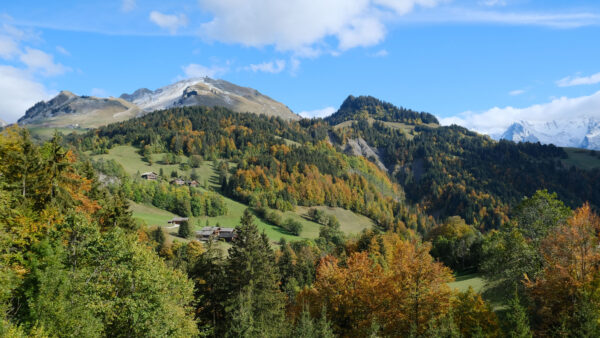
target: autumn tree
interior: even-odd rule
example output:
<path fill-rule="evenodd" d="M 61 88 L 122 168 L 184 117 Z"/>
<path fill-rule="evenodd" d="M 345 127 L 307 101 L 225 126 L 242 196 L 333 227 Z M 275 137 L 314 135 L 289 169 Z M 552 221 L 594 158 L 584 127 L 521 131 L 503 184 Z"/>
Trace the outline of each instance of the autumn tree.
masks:
<path fill-rule="evenodd" d="M 543 334 L 550 332 L 562 324 L 557 321 L 563 319 L 571 330 L 582 325 L 577 319 L 597 322 L 599 318 L 600 300 L 597 295 L 600 290 L 600 250 L 599 245 L 600 219 L 591 209 L 588 203 L 573 212 L 573 216 L 568 219 L 566 223 L 551 233 L 541 242 L 540 253 L 544 260 L 544 267 L 538 277 L 534 279 L 527 276 L 525 284 L 535 306 L 535 317 L 538 322 L 537 331 Z M 591 313 L 578 318 L 574 315 L 583 307 L 588 307 Z"/>
<path fill-rule="evenodd" d="M 373 322 L 377 322 L 383 335 L 407 335 L 414 331 L 422 335 L 427 329 L 429 322 L 444 315 L 449 311 L 451 303 L 451 291 L 446 284 L 453 279 L 449 269 L 434 260 L 429 254 L 429 245 L 414 241 L 404 241 L 396 235 L 385 235 L 383 243 L 385 250 L 371 249 L 371 256 L 368 251 L 352 253 L 342 266 L 336 257 L 329 256 L 323 259 L 318 267 L 316 280 L 312 288 L 303 290 L 297 297 L 297 304 L 311 303 L 311 311 L 315 314 L 323 303 L 328 311 L 328 317 L 332 322 L 336 333 L 341 335 L 364 336 L 370 331 Z M 378 241 L 374 240 L 372 246 L 381 245 Z"/>

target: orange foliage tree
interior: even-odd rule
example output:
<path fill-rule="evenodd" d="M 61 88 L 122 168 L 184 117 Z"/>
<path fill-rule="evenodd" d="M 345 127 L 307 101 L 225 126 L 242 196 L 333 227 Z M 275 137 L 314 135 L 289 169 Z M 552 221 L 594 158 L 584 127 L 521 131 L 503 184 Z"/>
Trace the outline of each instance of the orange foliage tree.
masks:
<path fill-rule="evenodd" d="M 407 335 L 411 333 L 424 334 L 430 323 L 445 315 L 450 309 L 452 293 L 447 283 L 453 280 L 450 270 L 434 260 L 429 254 L 430 244 L 403 240 L 397 234 L 385 234 L 382 241 L 373 238 L 370 251 L 352 253 L 343 266 L 336 258 L 329 256 L 324 258 L 318 267 L 316 281 L 313 286 L 300 292 L 296 300 L 296 313 L 306 304 L 316 317 L 324 304 L 327 309 L 327 318 L 331 320 L 337 333 L 346 336 L 368 336 L 374 325 L 380 327 L 379 333 L 385 335 Z"/>
<path fill-rule="evenodd" d="M 577 209 L 565 225 L 561 226 L 549 235 L 542 243 L 540 248 L 544 261 L 544 268 L 539 278 L 532 281 L 527 278 L 525 283 L 530 296 L 534 303 L 538 325 L 538 333 L 544 334 L 560 325 L 565 324 L 560 321 L 573 319 L 574 313 L 578 311 L 578 304 L 584 296 L 597 310 L 600 305 L 598 294 L 600 290 L 600 244 L 598 235 L 600 231 L 600 218 L 592 212 L 588 203 Z"/>

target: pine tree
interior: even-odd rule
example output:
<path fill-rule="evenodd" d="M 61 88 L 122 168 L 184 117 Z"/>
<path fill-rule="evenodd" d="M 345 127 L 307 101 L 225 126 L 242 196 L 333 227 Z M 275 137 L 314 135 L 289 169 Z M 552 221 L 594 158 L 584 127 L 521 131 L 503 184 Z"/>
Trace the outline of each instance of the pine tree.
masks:
<path fill-rule="evenodd" d="M 312 319 L 309 312 L 305 307 L 303 310 L 294 329 L 293 334 L 294 337 L 305 338 L 314 338 L 318 337 L 316 329 Z"/>
<path fill-rule="evenodd" d="M 261 336 L 261 330 L 255 326 L 252 304 L 253 301 L 252 288 L 246 288 L 246 290 L 241 291 L 237 299 L 237 306 L 234 311 L 230 323 L 230 327 L 225 337 L 246 338 L 252 338 Z"/>
<path fill-rule="evenodd" d="M 530 329 L 529 320 L 526 312 L 524 307 L 520 303 L 519 297 L 516 291 L 514 297 L 509 301 L 508 305 L 508 309 L 506 313 L 505 324 L 505 332 L 507 337 L 514 338 L 531 338 L 532 334 Z"/>
<path fill-rule="evenodd" d="M 326 307 L 324 306 L 323 305 L 320 319 L 316 327 L 317 336 L 320 338 L 331 338 L 335 337 L 331 324 L 327 319 L 326 312 Z"/>
<path fill-rule="evenodd" d="M 227 278 L 229 294 L 234 303 L 229 306 L 237 309 L 239 300 L 236 296 L 246 290 L 252 294 L 252 311 L 256 325 L 261 328 L 266 337 L 279 331 L 278 324 L 283 323 L 283 314 L 284 298 L 278 287 L 279 279 L 275 264 L 275 256 L 268 239 L 264 233 L 260 234 L 250 211 L 246 209 L 241 219 L 241 224 L 237 229 L 237 237 L 229 251 L 229 258 L 227 262 Z"/>
<path fill-rule="evenodd" d="M 153 234 L 154 235 L 154 239 L 158 244 L 158 252 L 162 248 L 165 242 L 165 236 L 163 231 L 161 227 L 157 227 Z"/>
<path fill-rule="evenodd" d="M 187 238 L 191 237 L 192 234 L 190 226 L 188 221 L 182 221 L 179 227 L 178 232 L 178 236 L 182 238 Z"/>

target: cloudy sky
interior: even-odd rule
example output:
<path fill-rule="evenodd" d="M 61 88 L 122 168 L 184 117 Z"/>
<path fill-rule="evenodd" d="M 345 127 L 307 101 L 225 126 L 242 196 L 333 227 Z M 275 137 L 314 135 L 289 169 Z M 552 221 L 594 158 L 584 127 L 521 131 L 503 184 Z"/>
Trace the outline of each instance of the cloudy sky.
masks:
<path fill-rule="evenodd" d="M 66 89 L 81 95 L 115 96 L 144 87 L 154 89 L 187 77 L 208 76 L 255 88 L 306 116 L 321 116 L 333 113 L 348 95 L 372 95 L 395 104 L 436 114 L 445 123 L 457 123 L 485 132 L 495 132 L 517 119 L 541 120 L 579 115 L 600 115 L 600 3 L 596 0 L 293 0 L 205 0 L 167 1 L 118 0 L 88 1 L 53 1 L 4 2 L 0 8 L 0 118 L 13 123 L 31 105 Z"/>

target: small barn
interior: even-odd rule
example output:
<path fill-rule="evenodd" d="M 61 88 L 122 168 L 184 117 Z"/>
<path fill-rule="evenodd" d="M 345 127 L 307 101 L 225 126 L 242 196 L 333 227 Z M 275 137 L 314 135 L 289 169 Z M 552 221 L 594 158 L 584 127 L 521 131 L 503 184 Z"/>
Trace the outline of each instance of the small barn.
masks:
<path fill-rule="evenodd" d="M 146 173 L 142 173 L 141 176 L 143 179 L 150 180 L 155 180 L 159 177 L 158 176 L 156 173 L 152 172 L 144 172 Z"/>
<path fill-rule="evenodd" d="M 198 186 L 198 182 L 194 180 L 190 181 L 186 183 L 191 187 L 196 187 Z"/>
<path fill-rule="evenodd" d="M 169 224 L 178 225 L 182 224 L 181 223 L 189 221 L 189 218 L 185 217 L 175 217 L 168 221 Z"/>

